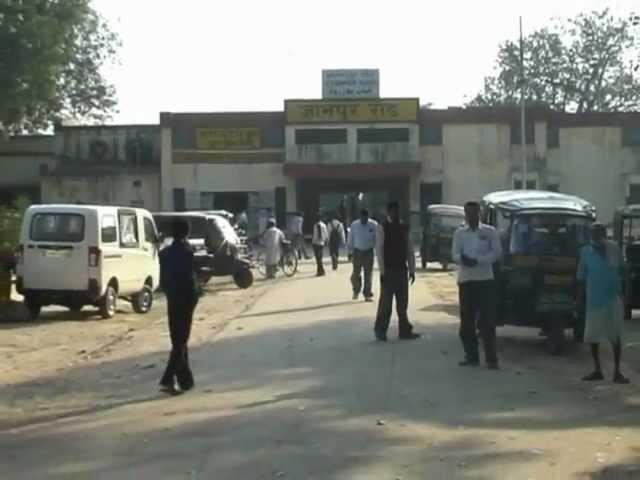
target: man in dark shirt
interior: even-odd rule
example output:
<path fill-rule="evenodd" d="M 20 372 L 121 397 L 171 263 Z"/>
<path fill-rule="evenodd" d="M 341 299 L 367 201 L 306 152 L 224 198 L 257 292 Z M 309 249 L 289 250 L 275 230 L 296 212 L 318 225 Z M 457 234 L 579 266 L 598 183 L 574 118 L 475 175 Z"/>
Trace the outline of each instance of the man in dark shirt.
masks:
<path fill-rule="evenodd" d="M 187 240 L 189 233 L 189 224 L 183 219 L 177 218 L 173 223 L 173 243 L 160 253 L 160 282 L 167 299 L 169 327 L 172 347 L 167 366 L 160 382 L 162 389 L 169 393 L 176 393 L 175 382 L 176 378 L 181 391 L 187 391 L 194 387 L 194 381 L 188 358 L 188 342 L 190 334 L 193 314 L 198 300 L 198 289 L 194 271 L 194 263 L 193 252 Z"/>
<path fill-rule="evenodd" d="M 375 328 L 375 336 L 378 341 L 386 341 L 388 328 L 392 311 L 393 300 L 395 296 L 399 327 L 399 338 L 403 340 L 411 340 L 419 338 L 420 334 L 414 333 L 412 325 L 407 317 L 409 279 L 413 285 L 415 278 L 415 257 L 410 238 L 408 226 L 400 221 L 399 208 L 398 202 L 392 201 L 387 206 L 388 219 L 379 226 L 376 236 L 376 254 L 380 271 L 381 291 Z"/>

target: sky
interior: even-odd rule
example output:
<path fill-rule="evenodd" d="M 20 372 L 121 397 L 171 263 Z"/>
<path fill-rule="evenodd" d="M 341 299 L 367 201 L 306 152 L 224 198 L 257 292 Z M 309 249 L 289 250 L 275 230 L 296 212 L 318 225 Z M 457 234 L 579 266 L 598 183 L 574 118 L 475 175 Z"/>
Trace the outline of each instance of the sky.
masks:
<path fill-rule="evenodd" d="M 422 104 L 431 103 L 437 107 L 460 106 L 481 89 L 484 77 L 492 72 L 500 41 L 518 38 L 518 17 L 522 15 L 525 34 L 549 23 L 552 18 L 573 16 L 581 12 L 608 7 L 618 14 L 626 15 L 632 10 L 640 10 L 639 0 L 362 0 L 95 0 L 94 6 L 120 35 L 122 42 L 119 64 L 108 67 L 104 73 L 117 88 L 119 104 L 111 123 L 158 123 L 160 111 L 181 112 L 282 110 L 284 98 L 321 98 L 321 69 L 334 68 L 376 68 L 380 70 L 380 94 L 384 97 L 419 97 Z"/>

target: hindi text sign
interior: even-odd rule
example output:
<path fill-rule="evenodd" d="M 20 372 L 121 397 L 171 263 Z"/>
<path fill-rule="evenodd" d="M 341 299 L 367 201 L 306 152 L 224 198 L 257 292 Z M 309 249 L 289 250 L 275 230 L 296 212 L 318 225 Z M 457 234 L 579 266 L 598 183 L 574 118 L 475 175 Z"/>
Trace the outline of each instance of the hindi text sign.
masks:
<path fill-rule="evenodd" d="M 224 150 L 259 149 L 261 146 L 261 130 L 258 128 L 196 128 L 196 146 L 198 150 Z"/>
<path fill-rule="evenodd" d="M 363 123 L 386 122 L 416 122 L 419 108 L 418 99 L 390 99 L 363 101 L 348 100 L 338 101 L 314 100 L 286 100 L 285 105 L 287 123 Z"/>
<path fill-rule="evenodd" d="M 340 69 L 338 70 L 322 70 L 323 86 L 323 99 L 329 99 L 368 98 L 379 98 L 379 70 L 375 69 Z"/>

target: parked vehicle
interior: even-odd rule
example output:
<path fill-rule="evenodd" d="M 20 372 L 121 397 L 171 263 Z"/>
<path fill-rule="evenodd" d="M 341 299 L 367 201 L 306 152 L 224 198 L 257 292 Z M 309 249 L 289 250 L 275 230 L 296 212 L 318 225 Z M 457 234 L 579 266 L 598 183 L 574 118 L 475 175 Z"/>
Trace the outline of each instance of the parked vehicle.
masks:
<path fill-rule="evenodd" d="M 565 345 L 565 329 L 572 328 L 576 340 L 581 341 L 584 333 L 584 307 L 577 304 L 577 289 L 576 272 L 580 249 L 590 241 L 590 227 L 595 219 L 595 207 L 581 198 L 552 192 L 519 190 L 515 191 L 496 192 L 483 197 L 483 221 L 496 227 L 500 235 L 504 252 L 503 260 L 496 265 L 496 276 L 498 287 L 498 301 L 497 324 L 541 328 L 548 338 L 550 350 L 556 354 L 562 353 Z"/>
<path fill-rule="evenodd" d="M 428 207 L 423 224 L 421 246 L 421 256 L 422 268 L 425 269 L 428 262 L 438 262 L 442 265 L 442 269 L 446 271 L 452 262 L 452 247 L 453 235 L 458 228 L 464 224 L 465 219 L 464 208 L 459 206 L 452 205 L 436 204 Z"/>
<path fill-rule="evenodd" d="M 154 221 L 150 213 L 143 209 L 124 207 L 73 205 L 42 205 L 30 207 L 26 212 L 22 223 L 17 268 L 17 288 L 33 318 L 37 318 L 42 307 L 55 304 L 65 306 L 74 311 L 79 311 L 86 305 L 96 305 L 104 319 L 115 316 L 118 298 L 130 301 L 136 313 L 147 313 L 152 305 L 154 292 L 159 282 L 158 237 Z"/>
<path fill-rule="evenodd" d="M 183 218 L 189 223 L 190 227 L 189 241 L 195 252 L 196 274 L 199 282 L 204 286 L 213 276 L 232 276 L 237 286 L 243 289 L 249 288 L 254 280 L 250 262 L 239 256 L 240 240 L 234 229 L 226 218 L 201 212 L 160 212 L 152 214 L 159 228 L 163 248 L 172 242 L 172 223 L 175 218 Z"/>
<path fill-rule="evenodd" d="M 640 308 L 640 205 L 629 205 L 617 209 L 614 215 L 613 228 L 613 240 L 617 243 L 623 254 L 625 264 L 624 291 L 625 319 L 632 319 L 632 310 L 635 308 Z"/>

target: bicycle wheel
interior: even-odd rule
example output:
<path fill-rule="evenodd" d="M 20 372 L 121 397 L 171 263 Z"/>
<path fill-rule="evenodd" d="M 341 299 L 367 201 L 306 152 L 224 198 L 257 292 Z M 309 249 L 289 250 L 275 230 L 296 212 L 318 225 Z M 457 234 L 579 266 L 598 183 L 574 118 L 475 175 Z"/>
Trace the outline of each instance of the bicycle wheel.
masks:
<path fill-rule="evenodd" d="M 296 254 L 294 251 L 290 251 L 284 254 L 282 261 L 282 265 L 283 273 L 288 277 L 292 277 L 297 272 L 298 266 L 298 259 Z"/>
<path fill-rule="evenodd" d="M 257 258 L 255 260 L 258 272 L 264 277 L 266 277 L 266 267 L 263 252 L 259 251 L 261 252 L 258 252 L 255 258 Z"/>

